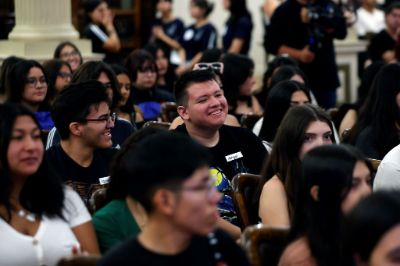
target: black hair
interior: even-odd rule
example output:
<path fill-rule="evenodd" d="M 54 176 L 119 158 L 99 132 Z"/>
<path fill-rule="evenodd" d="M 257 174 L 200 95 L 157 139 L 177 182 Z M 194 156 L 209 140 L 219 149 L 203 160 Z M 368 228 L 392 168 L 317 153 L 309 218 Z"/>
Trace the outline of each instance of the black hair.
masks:
<path fill-rule="evenodd" d="M 228 23 L 235 22 L 241 17 L 246 16 L 251 20 L 251 15 L 246 5 L 246 0 L 228 0 L 230 1 L 230 5 L 229 9 L 230 13 L 230 16 L 228 20 Z"/>
<path fill-rule="evenodd" d="M 53 59 L 46 61 L 43 63 L 43 67 L 47 78 L 48 91 L 47 91 L 49 98 L 50 102 L 55 97 L 58 92 L 56 90 L 55 86 L 58 75 L 60 70 L 62 66 L 67 66 L 72 74 L 72 70 L 68 62 L 64 61 L 60 59 Z"/>
<path fill-rule="evenodd" d="M 73 74 L 71 81 L 71 83 L 79 83 L 90 80 L 97 80 L 103 71 L 105 73 L 110 81 L 111 87 L 113 94 L 112 100 L 110 108 L 112 111 L 116 107 L 121 98 L 121 94 L 120 96 L 118 81 L 114 72 L 109 65 L 101 61 L 88 61 L 81 65 Z"/>
<path fill-rule="evenodd" d="M 395 9 L 400 9 L 400 2 L 398 1 L 392 1 L 386 9 L 385 7 L 385 15 L 387 15 L 393 11 Z"/>
<path fill-rule="evenodd" d="M 268 95 L 263 116 L 263 121 L 259 135 L 259 137 L 268 142 L 272 142 L 275 137 L 276 132 L 283 118 L 287 111 L 291 106 L 291 98 L 293 94 L 298 91 L 302 91 L 307 97 L 311 102 L 309 90 L 302 84 L 296 81 L 286 80 L 278 83 L 272 88 Z"/>
<path fill-rule="evenodd" d="M 34 60 L 20 60 L 11 68 L 8 74 L 6 85 L 6 102 L 20 103 L 23 101 L 22 97 L 26 85 L 29 72 L 32 68 L 39 68 L 42 72 L 47 83 L 47 77 L 44 69 L 41 64 Z M 49 95 L 50 94 L 46 93 L 46 97 L 39 105 L 39 111 L 48 111 L 50 108 L 49 99 Z"/>
<path fill-rule="evenodd" d="M 265 71 L 263 76 L 262 85 L 258 93 L 257 92 L 255 96 L 265 109 L 265 104 L 270 87 L 271 88 L 270 84 L 271 82 L 271 78 L 276 69 L 281 66 L 288 65 L 298 66 L 298 62 L 289 56 L 279 55 L 273 58 L 273 60 L 269 62 L 267 66 L 267 70 Z"/>
<path fill-rule="evenodd" d="M 84 2 L 83 0 L 83 5 L 85 12 L 86 13 L 90 13 L 94 10 L 103 2 L 105 1 L 103 0 L 85 0 Z"/>
<path fill-rule="evenodd" d="M 376 61 L 371 64 L 365 68 L 363 74 L 360 85 L 359 86 L 357 90 L 357 99 L 356 106 L 358 109 L 363 105 L 367 98 L 369 92 L 371 88 L 377 74 L 380 70 L 386 63 L 383 61 Z"/>
<path fill-rule="evenodd" d="M 397 126 L 400 122 L 400 109 L 396 101 L 396 97 L 400 92 L 400 65 L 398 64 L 388 64 L 381 68 L 375 78 L 365 102 L 359 111 L 357 121 L 344 140 L 349 143 L 355 144 L 361 132 L 368 127 L 371 127 L 372 139 L 371 137 L 372 146 L 371 148 L 376 150 L 378 158 L 374 159 L 381 159 L 395 146 L 399 143 L 398 129 Z"/>
<path fill-rule="evenodd" d="M 57 216 L 62 218 L 62 211 L 64 198 L 64 194 L 61 182 L 45 159 L 44 158 L 37 172 L 27 178 L 19 196 L 19 200 L 22 206 L 30 212 L 40 216 L 45 215 L 52 217 Z M 3 219 L 9 223 L 11 222 L 11 211 L 15 208 L 10 201 L 10 189 L 12 185 L 11 175 L 7 158 L 7 154 L 11 140 L 12 132 L 14 126 L 17 118 L 21 116 L 29 116 L 39 129 L 39 124 L 35 116 L 25 107 L 21 105 L 12 103 L 0 104 L 0 181 L 0 205 L 3 205 L 7 211 L 7 217 L 0 216 Z"/>
<path fill-rule="evenodd" d="M 200 83 L 208 81 L 216 81 L 216 75 L 212 70 L 208 69 L 204 70 L 198 70 L 190 71 L 182 75 L 177 81 L 175 85 L 174 92 L 174 94 L 177 104 L 182 106 L 186 106 L 188 99 L 187 90 L 192 84 L 196 83 Z"/>
<path fill-rule="evenodd" d="M 249 77 L 253 75 L 254 67 L 254 62 L 248 57 L 244 55 L 238 54 L 228 53 L 224 55 L 222 60 L 224 67 L 221 80 L 224 88 L 225 96 L 229 105 L 230 111 L 234 112 L 237 106 L 237 101 L 240 95 L 240 87 Z"/>
<path fill-rule="evenodd" d="M 189 136 L 176 132 L 163 132 L 158 134 L 154 134 L 141 141 L 134 149 L 127 152 L 120 162 L 121 169 L 120 173 L 122 177 L 128 180 L 128 194 L 142 205 L 147 212 L 153 211 L 152 197 L 158 188 L 172 188 L 171 186 L 178 188 L 186 179 L 190 178 L 194 171 L 204 166 L 209 166 L 211 157 L 208 149 L 194 141 Z"/>
<path fill-rule="evenodd" d="M 78 122 L 83 121 L 90 112 L 91 108 L 99 106 L 100 103 L 105 102 L 110 105 L 110 101 L 106 92 L 106 89 L 103 84 L 95 80 L 91 80 L 83 82 L 69 84 L 59 95 L 54 101 L 51 113 L 52 118 L 62 140 L 69 139 L 70 132 L 69 125 L 73 122 Z"/>
<path fill-rule="evenodd" d="M 6 81 L 9 76 L 10 69 L 18 62 L 24 59 L 19 57 L 14 56 L 10 56 L 6 58 L 5 58 L 2 63 L 0 73 L 0 95 L 5 93 L 6 91 Z"/>
<path fill-rule="evenodd" d="M 144 49 L 137 49 L 135 50 L 129 54 L 125 62 L 125 66 L 128 70 L 131 76 L 132 82 L 136 83 L 137 77 L 137 72 L 141 69 L 146 65 L 149 64 L 157 73 L 157 66 L 155 60 L 155 59 L 152 54 L 148 51 Z"/>
<path fill-rule="evenodd" d="M 362 262 L 368 263 L 371 255 L 379 242 L 386 233 L 396 226 L 400 225 L 400 193 L 397 191 L 385 191 L 384 190 L 375 192 L 368 197 L 362 200 L 349 214 L 345 219 L 345 233 L 344 242 L 348 253 L 351 257 L 358 255 Z"/>
<path fill-rule="evenodd" d="M 109 185 L 107 189 L 107 196 L 108 200 L 120 199 L 124 199 L 128 194 L 128 186 L 127 188 L 128 180 L 128 176 L 124 175 L 123 160 L 126 154 L 134 150 L 139 143 L 151 135 L 160 133 L 168 130 L 163 128 L 149 127 L 145 127 L 135 132 L 129 137 L 125 140 L 121 148 L 115 156 L 111 164 L 111 168 L 110 181 Z"/>
<path fill-rule="evenodd" d="M 212 11 L 214 7 L 214 4 L 209 2 L 210 1 L 204 0 L 191 0 L 194 5 L 204 10 L 205 11 L 204 16 L 205 18 L 209 16 L 209 15 Z"/>
<path fill-rule="evenodd" d="M 217 48 L 210 48 L 212 49 L 208 49 L 202 52 L 202 55 L 199 62 L 208 63 L 216 62 L 220 62 L 222 60 L 224 53 L 223 54 L 223 49 Z"/>
<path fill-rule="evenodd" d="M 342 230 L 343 219 L 342 204 L 352 187 L 353 173 L 355 166 L 358 161 L 364 162 L 371 170 L 370 165 L 366 158 L 354 147 L 346 145 L 336 145 L 325 145 L 314 148 L 305 155 L 302 161 L 302 175 L 299 183 L 300 191 L 298 195 L 297 206 L 294 213 L 294 221 L 292 224 L 292 235 L 303 236 L 307 238 L 312 255 L 316 260 L 318 265 L 342 265 L 345 260 L 344 255 L 342 242 L 343 228 Z M 317 201 L 310 192 L 313 186 L 318 186 L 318 197 Z"/>
<path fill-rule="evenodd" d="M 286 80 L 290 80 L 293 76 L 298 75 L 304 80 L 304 84 L 308 89 L 308 81 L 307 77 L 303 71 L 297 66 L 293 65 L 283 65 L 278 67 L 277 67 L 273 73 L 272 72 L 271 81 L 269 87 L 271 88 L 277 84 L 279 82 Z"/>

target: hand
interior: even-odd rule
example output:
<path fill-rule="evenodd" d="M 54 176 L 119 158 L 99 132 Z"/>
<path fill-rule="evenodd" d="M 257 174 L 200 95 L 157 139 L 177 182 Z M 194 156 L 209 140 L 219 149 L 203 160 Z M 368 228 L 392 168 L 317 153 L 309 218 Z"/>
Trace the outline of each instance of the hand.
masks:
<path fill-rule="evenodd" d="M 113 24 L 114 18 L 114 14 L 112 10 L 108 9 L 107 8 L 107 12 L 106 10 L 103 18 L 102 23 L 106 29 L 111 31 L 114 30 L 114 26 Z"/>
<path fill-rule="evenodd" d="M 382 58 L 386 63 L 392 63 L 396 61 L 395 55 L 395 51 L 393 50 L 388 50 L 383 53 Z"/>
<path fill-rule="evenodd" d="M 160 26 L 154 26 L 152 31 L 153 35 L 157 38 L 161 38 L 164 34 L 165 35 L 163 28 Z"/>
<path fill-rule="evenodd" d="M 300 13 L 300 17 L 302 22 L 306 24 L 308 24 L 310 22 L 311 18 L 309 17 L 309 13 L 308 8 L 304 7 L 302 7 Z"/>
<path fill-rule="evenodd" d="M 310 51 L 309 46 L 310 45 L 306 45 L 301 51 L 300 49 L 299 60 L 303 63 L 310 63 L 314 60 L 315 56 L 315 54 L 314 53 Z"/>

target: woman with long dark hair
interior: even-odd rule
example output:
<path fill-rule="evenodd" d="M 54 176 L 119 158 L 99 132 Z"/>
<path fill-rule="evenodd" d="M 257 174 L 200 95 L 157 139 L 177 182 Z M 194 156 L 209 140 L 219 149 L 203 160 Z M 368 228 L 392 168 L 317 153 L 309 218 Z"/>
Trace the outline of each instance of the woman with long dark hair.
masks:
<path fill-rule="evenodd" d="M 294 220 L 292 224 L 291 233 L 295 239 L 285 250 L 278 265 L 309 265 L 330 266 L 345 265 L 346 261 L 342 240 L 343 234 L 343 217 L 351 211 L 360 200 L 371 193 L 371 167 L 367 159 L 358 151 L 354 147 L 341 145 L 325 145 L 309 151 L 303 158 L 301 179 L 298 180 L 299 190 L 296 210 L 294 214 Z"/>
<path fill-rule="evenodd" d="M 333 132 L 332 124 L 326 113 L 321 109 L 315 106 L 307 104 L 290 108 L 284 117 L 274 139 L 274 143 L 269 157 L 262 171 L 263 180 L 260 184 L 259 191 L 261 192 L 256 195 L 259 199 L 259 216 L 264 224 L 276 226 L 289 226 L 295 213 L 296 201 L 299 190 L 298 181 L 300 177 L 301 169 L 301 162 L 305 153 L 315 147 L 325 144 L 330 144 L 335 142 Z"/>
<path fill-rule="evenodd" d="M 0 236 L 1 240 L 0 247 L 0 265 L 55 265 L 61 257 L 71 255 L 80 251 L 84 251 L 95 254 L 99 252 L 95 235 L 90 216 L 79 196 L 71 189 L 64 186 L 43 158 L 44 148 L 41 138 L 40 128 L 35 116 L 26 108 L 21 105 L 8 103 L 0 105 Z"/>
<path fill-rule="evenodd" d="M 232 53 L 238 53 L 246 55 L 248 54 L 250 48 L 251 36 L 253 25 L 251 15 L 246 6 L 246 0 L 223 0 L 224 8 L 230 12 L 230 16 L 225 24 L 225 30 L 223 36 L 223 45 L 224 51 Z"/>

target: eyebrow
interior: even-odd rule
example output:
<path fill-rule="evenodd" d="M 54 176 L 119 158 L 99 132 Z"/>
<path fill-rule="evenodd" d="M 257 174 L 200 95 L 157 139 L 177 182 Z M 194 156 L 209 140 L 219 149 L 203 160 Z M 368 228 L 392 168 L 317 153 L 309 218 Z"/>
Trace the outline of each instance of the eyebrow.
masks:
<path fill-rule="evenodd" d="M 387 256 L 390 258 L 397 257 L 399 257 L 400 255 L 400 248 L 399 246 L 395 248 L 390 251 L 389 252 Z"/>

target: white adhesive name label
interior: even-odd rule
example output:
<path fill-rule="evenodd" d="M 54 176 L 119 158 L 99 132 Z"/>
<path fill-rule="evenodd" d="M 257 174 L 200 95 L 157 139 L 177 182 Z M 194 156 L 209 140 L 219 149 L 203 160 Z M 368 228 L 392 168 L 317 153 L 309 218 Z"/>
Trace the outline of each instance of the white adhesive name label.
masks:
<path fill-rule="evenodd" d="M 240 151 L 226 156 L 225 157 L 227 162 L 232 162 L 230 161 L 236 160 L 242 158 L 243 158 L 243 156 L 241 152 Z"/>
<path fill-rule="evenodd" d="M 99 183 L 102 185 L 108 184 L 110 181 L 110 176 L 106 176 L 106 177 L 99 178 Z"/>

